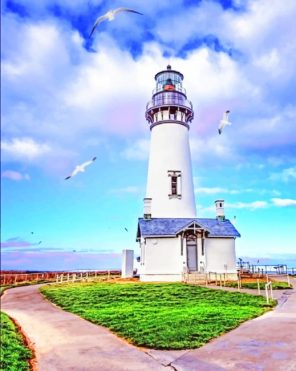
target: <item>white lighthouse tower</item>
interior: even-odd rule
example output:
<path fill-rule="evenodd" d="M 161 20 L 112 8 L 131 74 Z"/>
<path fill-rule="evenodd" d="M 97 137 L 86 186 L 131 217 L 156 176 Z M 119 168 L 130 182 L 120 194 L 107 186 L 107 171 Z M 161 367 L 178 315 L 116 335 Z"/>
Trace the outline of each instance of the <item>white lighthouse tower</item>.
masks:
<path fill-rule="evenodd" d="M 146 110 L 146 118 L 150 125 L 151 135 L 151 140 L 147 184 L 146 197 L 144 201 L 145 209 L 144 214 L 148 216 L 150 215 L 154 218 L 182 218 L 186 217 L 191 218 L 196 216 L 196 210 L 194 194 L 191 159 L 189 144 L 189 128 L 194 115 L 191 102 L 187 99 L 186 92 L 182 85 L 183 75 L 179 72 L 172 70 L 169 64 L 166 70 L 157 73 L 155 77 L 156 83 L 156 87 L 153 92 L 152 99 L 147 105 Z"/>
<path fill-rule="evenodd" d="M 166 70 L 160 72 L 155 75 L 156 87 L 152 94 L 152 99 L 147 105 L 145 115 L 151 129 L 151 140 L 146 195 L 144 199 L 144 216 L 138 220 L 137 240 L 140 246 L 140 281 L 181 281 L 185 273 L 225 273 L 236 276 L 235 239 L 241 235 L 224 215 L 224 200 L 216 200 L 216 218 L 197 218 L 194 192 L 189 139 L 189 133 L 190 125 L 194 115 L 192 104 L 187 98 L 186 92 L 182 85 L 183 75 L 167 66 Z"/>

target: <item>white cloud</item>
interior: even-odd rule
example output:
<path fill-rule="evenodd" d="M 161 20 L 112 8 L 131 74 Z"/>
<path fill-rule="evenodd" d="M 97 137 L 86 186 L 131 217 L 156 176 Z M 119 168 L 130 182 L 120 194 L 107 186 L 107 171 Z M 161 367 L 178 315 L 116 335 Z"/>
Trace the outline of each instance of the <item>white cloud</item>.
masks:
<path fill-rule="evenodd" d="M 195 189 L 195 193 L 200 194 L 213 194 L 222 193 L 233 194 L 237 194 L 241 192 L 237 190 L 226 189 L 228 188 L 212 187 L 199 187 Z"/>
<path fill-rule="evenodd" d="M 30 176 L 27 174 L 23 174 L 19 172 L 12 170 L 5 170 L 7 171 L 3 171 L 1 175 L 4 179 L 5 178 L 15 181 L 28 180 L 30 180 Z"/>
<path fill-rule="evenodd" d="M 296 206 L 296 200 L 292 199 L 273 198 L 271 200 L 274 205 L 279 207 Z"/>
<path fill-rule="evenodd" d="M 285 182 L 296 179 L 296 167 L 292 167 L 284 169 L 281 172 L 277 173 L 273 173 L 270 175 L 270 179 L 273 180 L 281 180 Z"/>
<path fill-rule="evenodd" d="M 287 79 L 294 70 L 292 52 L 295 48 L 295 41 L 291 39 L 288 46 L 285 38 L 273 28 L 287 17 L 285 29 L 294 28 L 293 1 L 287 0 L 287 7 L 281 7 L 273 0 L 271 6 L 264 0 L 260 1 L 269 11 L 262 13 L 262 7 L 250 1 L 246 12 L 225 11 L 218 3 L 203 0 L 198 6 L 182 7 L 181 2 L 176 0 L 174 6 L 176 10 L 154 20 L 149 29 L 156 37 L 157 41 L 142 43 L 142 53 L 135 58 L 111 32 L 98 32 L 93 41 L 93 53 L 87 51 L 81 34 L 70 26 L 62 17 L 56 18 L 50 15 L 37 21 L 29 18 L 24 21 L 9 13 L 4 14 L 3 52 L 3 83 L 5 90 L 3 117 L 3 140 L 7 141 L 13 137 L 29 137 L 38 143 L 51 143 L 52 147 L 65 149 L 63 155 L 82 151 L 89 138 L 100 137 L 102 133 L 124 137 L 132 133 L 136 142 L 122 153 L 127 158 L 147 159 L 148 143 L 144 149 L 140 142 L 144 132 L 148 133 L 149 129 L 145 123 L 144 112 L 146 103 L 150 98 L 154 84 L 153 75 L 165 67 L 168 61 L 162 53 L 168 47 L 162 43 L 173 39 L 180 47 L 206 34 L 217 36 L 226 47 L 236 49 L 243 54 L 242 59 L 235 59 L 226 53 L 210 50 L 206 45 L 191 50 L 183 57 L 171 57 L 171 65 L 185 74 L 184 85 L 195 107 L 195 118 L 190 131 L 193 162 L 207 161 L 209 165 L 226 161 L 234 163 L 251 162 L 247 153 L 249 149 L 262 150 L 262 159 L 266 159 L 266 147 L 287 150 L 293 141 L 294 125 L 296 115 L 292 98 L 288 93 L 295 77 Z M 231 109 L 233 125 L 220 136 L 217 135 L 217 127 L 222 113 L 226 107 Z M 169 7 L 169 0 L 161 4 L 154 2 L 143 6 L 149 17 L 154 16 L 156 11 Z M 271 82 L 268 70 L 273 65 L 278 71 L 287 71 L 287 75 L 274 76 Z M 182 25 L 178 33 L 171 33 L 172 24 Z M 288 96 L 284 104 L 279 102 L 284 90 Z M 64 7 L 74 12 L 74 7 L 67 2 Z M 87 10 L 80 0 L 76 8 Z M 192 19 L 196 21 L 184 23 L 184 18 Z M 233 31 L 236 24 L 239 36 Z M 281 157 L 285 156 L 284 151 L 279 151 Z M 266 74 L 261 73 L 262 68 L 266 70 Z M 270 99 L 277 103 L 270 105 Z M 31 5 L 37 8 L 42 5 Z"/>
<path fill-rule="evenodd" d="M 225 203 L 225 208 L 234 209 L 249 209 L 254 210 L 268 207 L 268 203 L 265 201 L 254 201 L 252 202 L 243 202 L 229 203 Z"/>
<path fill-rule="evenodd" d="M 134 143 L 127 148 L 122 152 L 122 156 L 127 159 L 140 160 L 145 160 L 148 158 L 150 145 L 150 141 L 147 139 L 139 139 Z"/>
<path fill-rule="evenodd" d="M 31 138 L 25 138 L 14 138 L 9 141 L 3 140 L 1 143 L 1 147 L 4 153 L 6 152 L 11 158 L 18 159 L 24 157 L 29 160 L 37 158 L 51 150 L 50 146 L 46 143 L 38 143 Z"/>

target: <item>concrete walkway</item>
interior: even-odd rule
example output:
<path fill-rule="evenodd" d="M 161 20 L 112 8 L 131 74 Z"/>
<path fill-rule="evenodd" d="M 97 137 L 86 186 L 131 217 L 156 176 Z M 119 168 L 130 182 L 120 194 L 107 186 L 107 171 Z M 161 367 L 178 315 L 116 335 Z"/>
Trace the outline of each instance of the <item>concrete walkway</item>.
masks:
<path fill-rule="evenodd" d="M 236 329 L 212 341 L 208 344 L 198 349 L 188 351 L 177 359 L 170 359 L 170 365 L 179 371 L 211 371 L 234 370 L 239 371 L 243 370 L 262 371 L 296 371 L 296 282 L 295 278 L 292 282 L 294 289 L 285 291 L 279 299 L 279 304 L 276 309 L 262 316 L 250 321 L 246 322 Z M 160 360 L 165 356 L 168 360 L 168 352 L 163 353 L 158 351 L 152 350 L 151 355 Z"/>
<path fill-rule="evenodd" d="M 238 328 L 222 336 L 199 349 L 192 350 L 176 351 L 141 350 L 118 338 L 105 328 L 90 323 L 75 315 L 63 311 L 43 298 L 38 290 L 39 286 L 28 286 L 7 290 L 1 300 L 1 309 L 15 319 L 21 326 L 26 335 L 32 342 L 36 352 L 38 371 L 72 370 L 76 371 L 103 371 L 107 370 L 126 371 L 132 370 L 143 371 L 147 370 L 208 371 L 225 370 L 296 371 L 296 290 L 287 290 L 280 300 L 279 306 L 273 311 L 253 320 L 246 322 Z"/>
<path fill-rule="evenodd" d="M 43 298 L 39 291 L 39 285 L 32 285 L 6 290 L 1 299 L 1 310 L 8 314 L 18 322 L 26 336 L 31 342 L 35 350 L 38 371 L 81 371 L 130 370 L 144 371 L 171 369 L 162 365 L 144 352 L 117 337 L 104 327 L 95 325 L 73 314 L 63 311 Z"/>

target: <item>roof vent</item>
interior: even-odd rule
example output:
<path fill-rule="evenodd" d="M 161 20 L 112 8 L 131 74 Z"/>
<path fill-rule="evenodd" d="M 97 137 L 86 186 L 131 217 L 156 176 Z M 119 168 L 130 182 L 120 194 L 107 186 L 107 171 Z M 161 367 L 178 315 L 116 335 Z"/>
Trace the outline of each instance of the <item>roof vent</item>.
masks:
<path fill-rule="evenodd" d="M 167 65 L 167 70 L 171 70 L 171 65 Z"/>

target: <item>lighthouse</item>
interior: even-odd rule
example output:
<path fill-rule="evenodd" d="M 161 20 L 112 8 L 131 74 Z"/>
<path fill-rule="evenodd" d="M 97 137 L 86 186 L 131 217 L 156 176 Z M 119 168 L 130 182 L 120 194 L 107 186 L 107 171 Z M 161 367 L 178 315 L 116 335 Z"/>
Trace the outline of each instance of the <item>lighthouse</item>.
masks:
<path fill-rule="evenodd" d="M 166 70 L 160 72 L 155 75 L 156 86 L 152 93 L 152 100 L 147 104 L 146 111 L 146 118 L 149 124 L 151 132 L 151 139 L 145 204 L 145 209 L 149 209 L 150 203 L 150 212 L 146 213 L 158 218 L 168 217 L 175 218 L 187 217 L 191 218 L 196 217 L 196 212 L 189 141 L 189 129 L 194 116 L 192 104 L 187 98 L 185 89 L 183 87 L 183 75 L 179 72 L 171 69 L 169 64 Z"/>
<path fill-rule="evenodd" d="M 183 86 L 183 74 L 173 69 L 169 64 L 166 69 L 157 73 L 155 77 L 156 86 L 152 93 L 152 99 L 147 103 L 145 115 L 151 134 L 146 193 L 144 200 L 143 216 L 138 220 L 137 237 L 140 250 L 140 281 L 181 281 L 186 273 L 203 274 L 211 272 L 232 274 L 236 277 L 235 239 L 241 235 L 224 215 L 224 200 L 215 200 L 216 210 L 216 218 L 197 218 L 189 141 L 189 132 L 194 116 L 193 105 L 187 98 L 186 91 Z"/>

